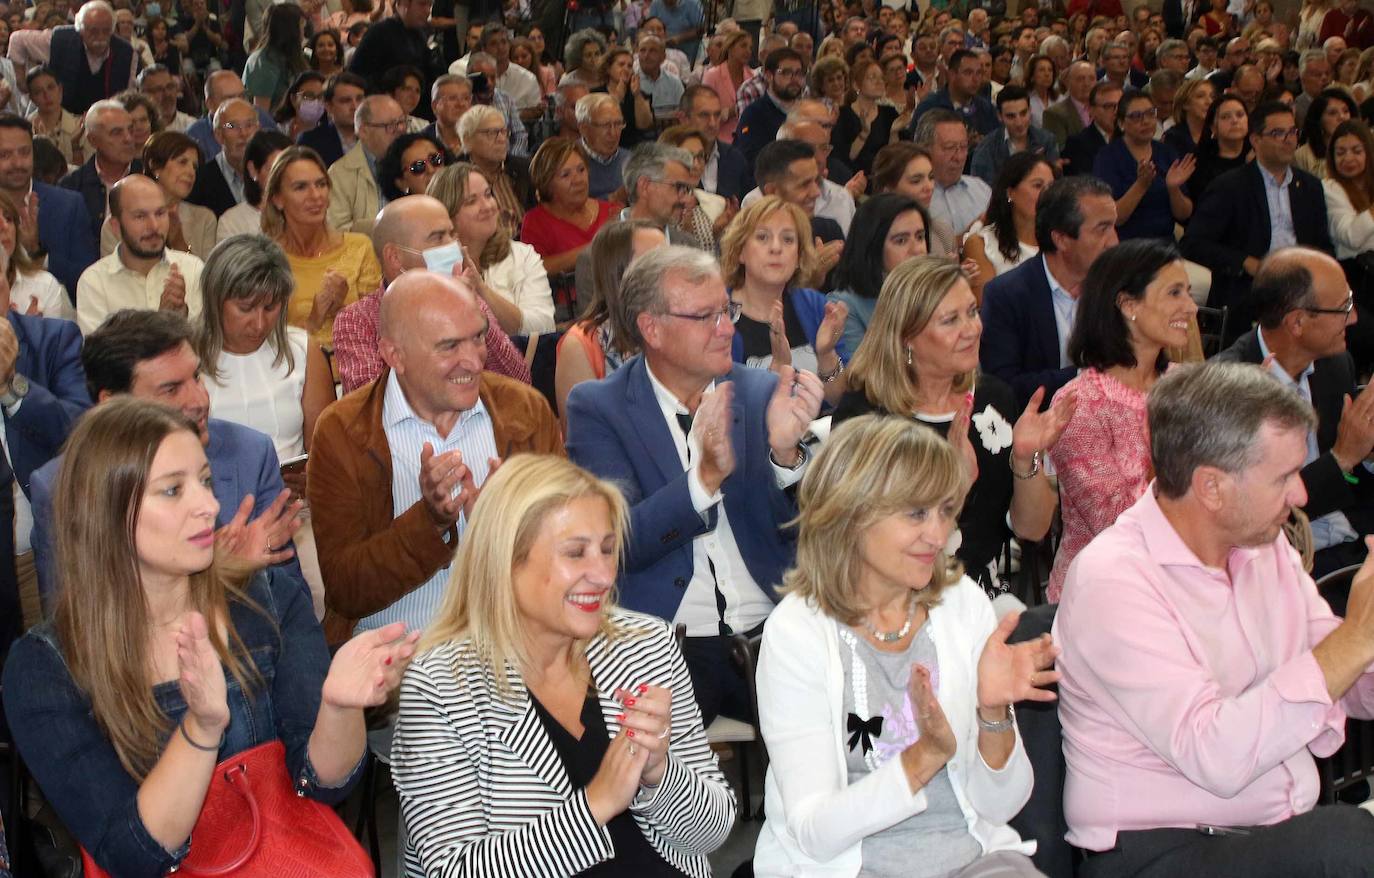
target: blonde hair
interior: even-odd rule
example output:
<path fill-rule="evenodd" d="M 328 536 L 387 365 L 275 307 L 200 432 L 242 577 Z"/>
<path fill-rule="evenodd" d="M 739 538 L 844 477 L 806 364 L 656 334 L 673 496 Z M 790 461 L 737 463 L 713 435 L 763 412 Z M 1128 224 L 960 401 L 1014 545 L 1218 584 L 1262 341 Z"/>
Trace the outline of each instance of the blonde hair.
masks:
<path fill-rule="evenodd" d="M 328 168 L 322 158 L 313 148 L 298 145 L 288 147 L 279 152 L 267 173 L 262 189 L 260 228 L 265 235 L 279 241 L 286 231 L 286 220 L 283 212 L 273 204 L 272 199 L 282 191 L 285 173 L 289 166 L 299 161 L 306 161 L 314 164 L 329 182 L 332 191 L 332 182 L 328 175 Z"/>
<path fill-rule="evenodd" d="M 529 664 L 522 632 L 526 626 L 516 603 L 513 585 L 515 571 L 526 561 L 549 515 L 586 496 L 603 499 L 608 504 L 617 555 L 621 552 L 628 527 L 628 506 L 617 488 L 561 457 L 550 455 L 521 454 L 508 460 L 485 482 L 454 561 L 444 599 L 419 646 L 421 652 L 467 638 L 486 667 L 494 676 L 502 694 L 510 694 L 509 668 L 521 674 Z M 613 638 L 618 633 L 608 618 L 614 604 L 612 591 L 604 601 L 600 633 Z M 577 643 L 579 655 L 586 643 Z"/>
<path fill-rule="evenodd" d="M 847 368 L 849 389 L 863 392 L 869 402 L 891 413 L 908 415 L 914 412 L 918 403 L 917 389 L 920 377 L 913 362 L 908 364 L 909 352 L 905 341 L 923 332 L 937 308 L 956 283 L 964 277 L 960 265 L 946 257 L 926 255 L 907 259 L 891 271 L 883 282 L 874 312 L 864 337 Z M 972 371 L 956 376 L 952 390 L 957 394 L 972 389 L 975 375 Z"/>
<path fill-rule="evenodd" d="M 723 233 L 720 241 L 722 274 L 728 287 L 737 288 L 744 284 L 746 271 L 741 259 L 743 249 L 758 227 L 776 212 L 786 213 L 792 221 L 798 237 L 798 264 L 787 284 L 788 289 L 794 288 L 804 279 L 815 275 L 817 256 L 810 232 L 810 223 L 803 209 L 774 195 L 768 195 L 757 200 L 737 214 Z"/>
<path fill-rule="evenodd" d="M 968 486 L 965 467 L 951 444 L 933 430 L 909 418 L 874 414 L 847 420 L 832 433 L 802 479 L 798 497 L 798 538 L 795 565 L 784 574 L 783 589 L 806 599 L 824 613 L 848 625 L 857 624 L 869 607 L 861 605 L 858 587 L 864 559 L 862 549 L 865 532 L 883 518 L 914 509 L 930 509 L 952 501 L 956 517 Z M 928 607 L 938 604 L 942 591 L 962 577 L 962 565 L 940 548 L 929 585 L 916 593 L 916 601 Z"/>
<path fill-rule="evenodd" d="M 451 219 L 455 218 L 466 197 L 471 173 L 479 175 L 493 188 L 495 184 L 477 165 L 467 162 L 459 162 L 445 167 L 432 177 L 426 189 L 426 194 L 437 199 L 443 204 Z M 506 259 L 512 251 L 510 237 L 503 223 L 498 222 L 496 230 L 476 257 L 479 271 L 484 271 Z"/>

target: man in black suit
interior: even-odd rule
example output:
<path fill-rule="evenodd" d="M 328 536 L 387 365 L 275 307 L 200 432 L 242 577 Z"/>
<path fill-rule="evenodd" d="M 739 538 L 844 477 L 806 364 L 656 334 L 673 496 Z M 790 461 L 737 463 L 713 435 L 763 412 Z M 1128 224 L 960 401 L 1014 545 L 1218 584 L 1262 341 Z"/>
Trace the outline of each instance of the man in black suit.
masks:
<path fill-rule="evenodd" d="M 186 201 L 209 209 L 219 216 L 244 201 L 244 159 L 248 142 L 259 129 L 259 121 L 254 107 L 245 100 L 235 98 L 224 102 L 216 109 L 213 118 L 215 140 L 223 147 L 218 154 L 199 168 L 195 183 Z"/>
<path fill-rule="evenodd" d="M 1319 422 L 1308 439 L 1308 454 L 1301 473 L 1308 498 L 1303 510 L 1311 520 L 1314 550 L 1314 577 L 1363 561 L 1366 550 L 1361 536 L 1374 530 L 1374 470 L 1363 463 L 1374 449 L 1374 393 L 1357 393 L 1354 362 L 1346 347 L 1346 328 L 1358 319 L 1350 289 L 1340 265 L 1328 254 L 1305 248 L 1287 248 L 1271 254 L 1262 261 L 1251 292 L 1260 325 L 1216 357 L 1221 360 L 1259 364 L 1272 355 L 1269 371 L 1313 405 Z"/>
<path fill-rule="evenodd" d="M 1067 357 L 1067 345 L 1076 314 L 1081 284 L 1096 256 L 1118 243 L 1116 228 L 1116 204 L 1109 186 L 1095 176 L 1060 178 L 1044 190 L 1037 201 L 1036 236 L 1040 254 L 986 284 L 981 310 L 983 328 L 979 354 L 981 369 L 1010 384 L 1023 407 L 1037 389 L 1044 385 L 1046 406 L 1055 392 L 1077 373 Z"/>
<path fill-rule="evenodd" d="M 1177 39 L 1186 39 L 1188 29 L 1203 10 L 1202 4 L 1195 0 L 1165 0 L 1162 11 L 1167 37 Z"/>
<path fill-rule="evenodd" d="M 82 165 L 60 179 L 59 185 L 80 194 L 85 205 L 92 235 L 98 241 L 106 214 L 108 189 L 127 175 L 141 172 L 141 162 L 137 156 L 138 149 L 133 141 L 130 115 L 118 101 L 102 100 L 91 105 L 84 115 L 84 126 L 94 154 Z"/>
<path fill-rule="evenodd" d="M 1067 175 L 1091 175 L 1096 155 L 1114 134 L 1117 108 L 1124 92 L 1119 85 L 1106 81 L 1100 81 L 1093 86 L 1089 96 L 1089 113 L 1092 123 L 1068 139 L 1061 155 L 1067 162 Z"/>
<path fill-rule="evenodd" d="M 357 108 L 366 94 L 367 82 L 355 74 L 344 71 L 329 78 L 323 94 L 327 116 L 314 128 L 301 134 L 297 141 L 300 145 L 311 147 L 319 153 L 327 168 L 340 159 L 356 142 L 357 138 L 354 128 L 354 119 Z"/>
<path fill-rule="evenodd" d="M 429 50 L 427 29 L 432 7 L 432 0 L 398 0 L 394 7 L 395 13 L 370 26 L 349 61 L 348 70 L 368 82 L 377 83 L 385 72 L 398 66 L 409 65 L 421 70 L 424 83 L 431 83 L 446 71 Z M 422 87 L 419 103 L 413 114 L 428 121 L 433 119 L 429 92 Z"/>
<path fill-rule="evenodd" d="M 1208 306 L 1230 308 L 1227 344 L 1249 330 L 1257 314 L 1250 294 L 1252 282 L 1266 253 L 1297 244 L 1327 252 L 1332 251 L 1322 185 L 1316 178 L 1292 165 L 1297 143 L 1297 129 L 1292 107 L 1272 100 L 1261 104 L 1250 116 L 1249 128 L 1255 161 L 1217 177 L 1199 201 L 1181 243 L 1184 256 L 1209 268 L 1213 275 Z"/>

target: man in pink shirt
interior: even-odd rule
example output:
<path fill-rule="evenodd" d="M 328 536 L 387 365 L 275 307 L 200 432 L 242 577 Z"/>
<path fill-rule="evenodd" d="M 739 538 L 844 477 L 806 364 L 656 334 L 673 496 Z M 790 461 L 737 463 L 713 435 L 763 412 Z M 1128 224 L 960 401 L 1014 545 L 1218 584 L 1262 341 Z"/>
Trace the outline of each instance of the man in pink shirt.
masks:
<path fill-rule="evenodd" d="M 1142 497 L 1078 556 L 1069 572 L 1055 624 L 1054 639 L 1062 646 L 1060 706 L 1067 771 L 1064 799 L 1069 841 L 1090 853 L 1080 876 L 1236 876 L 1240 878 L 1365 875 L 1374 863 L 1374 815 L 1349 805 L 1313 809 L 1319 790 L 1313 756 L 1331 755 L 1343 741 L 1346 716 L 1374 717 L 1374 560 L 1365 564 L 1352 585 L 1346 621 L 1333 615 L 1280 530 L 1290 508 L 1306 502 L 1301 472 L 1315 418 L 1310 405 L 1253 364 L 1211 363 L 1175 368 L 1154 387 L 1147 407 L 1156 480 Z"/>

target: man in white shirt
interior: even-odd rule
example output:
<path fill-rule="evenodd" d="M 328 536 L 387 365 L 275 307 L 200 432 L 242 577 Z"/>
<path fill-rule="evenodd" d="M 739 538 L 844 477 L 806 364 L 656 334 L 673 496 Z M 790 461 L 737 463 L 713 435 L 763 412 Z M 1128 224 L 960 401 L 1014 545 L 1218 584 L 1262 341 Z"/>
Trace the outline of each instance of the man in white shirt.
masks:
<path fill-rule="evenodd" d="M 509 32 L 502 23 L 488 23 L 481 32 L 481 50 L 492 56 L 496 63 L 495 86 L 509 96 L 519 111 L 522 119 L 528 121 L 536 118 L 543 113 L 543 101 L 539 84 L 534 74 L 519 65 L 510 62 L 511 41 Z"/>
<path fill-rule="evenodd" d="M 124 309 L 166 310 L 176 312 L 195 322 L 201 311 L 202 299 L 200 277 L 203 264 L 197 256 L 165 248 L 170 222 L 166 195 L 160 186 L 142 174 L 132 174 L 117 182 L 109 192 L 110 216 L 120 242 L 113 253 L 97 261 L 81 275 L 77 292 L 77 322 L 84 335 L 93 332 L 109 314 Z"/>
<path fill-rule="evenodd" d="M 160 118 L 163 122 L 163 129 L 184 132 L 195 122 L 195 118 L 177 108 L 177 101 L 180 95 L 179 80 L 162 64 L 154 64 L 141 71 L 138 78 L 139 90 L 156 104 Z"/>
<path fill-rule="evenodd" d="M 855 201 L 849 189 L 828 179 L 827 160 L 831 152 L 830 133 L 822 123 L 808 118 L 793 118 L 797 113 L 796 108 L 778 132 L 778 140 L 798 140 L 809 144 L 815 148 L 819 174 L 820 194 L 814 204 L 814 216 L 834 220 L 846 238 L 856 211 Z M 741 207 L 746 207 L 761 198 L 763 193 L 756 187 L 741 202 Z"/>

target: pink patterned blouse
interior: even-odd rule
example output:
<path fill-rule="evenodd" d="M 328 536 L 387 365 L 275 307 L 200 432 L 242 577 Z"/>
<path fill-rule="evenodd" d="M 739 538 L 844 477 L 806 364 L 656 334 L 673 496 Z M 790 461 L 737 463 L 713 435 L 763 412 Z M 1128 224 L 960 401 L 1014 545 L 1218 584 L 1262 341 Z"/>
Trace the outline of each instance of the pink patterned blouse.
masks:
<path fill-rule="evenodd" d="M 1097 535 L 1108 527 L 1143 494 L 1152 477 L 1145 394 L 1128 387 L 1103 372 L 1085 368 L 1056 394 L 1077 390 L 1077 402 L 1073 418 L 1049 454 L 1058 479 L 1063 531 L 1048 585 L 1048 600 L 1058 602 L 1071 560 Z"/>

